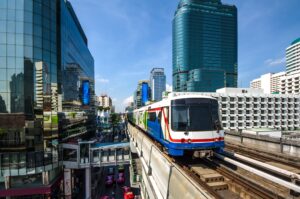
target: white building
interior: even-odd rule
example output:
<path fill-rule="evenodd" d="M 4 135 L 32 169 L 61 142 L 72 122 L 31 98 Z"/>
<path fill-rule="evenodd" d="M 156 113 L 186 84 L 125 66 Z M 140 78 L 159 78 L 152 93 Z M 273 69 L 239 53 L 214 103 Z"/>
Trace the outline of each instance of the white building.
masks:
<path fill-rule="evenodd" d="M 280 130 L 292 130 L 299 129 L 300 125 L 299 113 L 300 111 L 300 95 L 284 94 L 265 94 L 262 89 L 245 88 L 247 89 L 239 88 L 224 88 L 216 91 L 216 93 L 200 93 L 203 95 L 215 97 L 219 101 L 221 121 L 224 129 L 241 129 L 264 128 L 272 128 Z"/>
<path fill-rule="evenodd" d="M 107 95 L 103 94 L 103 95 L 97 97 L 98 106 L 105 108 L 109 108 L 107 107 L 111 108 L 112 106 L 112 99 Z"/>
<path fill-rule="evenodd" d="M 300 73 L 298 73 L 291 75 L 287 75 L 281 78 L 281 86 L 280 93 L 283 94 L 299 94 L 300 92 L 300 80 L 299 82 L 300 77 Z"/>
<path fill-rule="evenodd" d="M 286 69 L 287 75 L 291 75 L 293 74 L 300 73 L 300 38 L 297 39 L 291 43 L 291 44 L 286 50 Z"/>
<path fill-rule="evenodd" d="M 252 80 L 250 84 L 250 88 L 260 88 L 264 90 L 264 93 L 269 94 L 281 92 L 280 91 L 281 78 L 285 76 L 285 72 L 280 72 L 278 73 L 268 73 L 261 76 L 260 78 Z"/>
<path fill-rule="evenodd" d="M 286 50 L 286 76 L 282 77 L 281 78 L 281 93 L 284 94 L 299 94 L 300 92 L 299 86 L 300 72 L 300 38 L 298 38 L 298 39 L 291 43 L 291 44 Z"/>

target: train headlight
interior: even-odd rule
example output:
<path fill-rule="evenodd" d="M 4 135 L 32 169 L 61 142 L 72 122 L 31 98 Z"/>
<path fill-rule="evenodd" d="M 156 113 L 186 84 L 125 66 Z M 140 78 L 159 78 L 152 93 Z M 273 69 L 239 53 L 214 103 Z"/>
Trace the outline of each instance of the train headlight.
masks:
<path fill-rule="evenodd" d="M 190 144 L 191 143 L 191 139 L 188 139 L 188 143 Z"/>

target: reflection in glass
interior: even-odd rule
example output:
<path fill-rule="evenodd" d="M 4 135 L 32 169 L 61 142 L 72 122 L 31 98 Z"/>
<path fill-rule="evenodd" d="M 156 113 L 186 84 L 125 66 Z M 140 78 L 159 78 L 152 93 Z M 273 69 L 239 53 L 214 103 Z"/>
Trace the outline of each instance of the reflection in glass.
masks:
<path fill-rule="evenodd" d="M 15 34 L 7 34 L 7 43 L 9 44 L 13 44 L 13 46 L 16 42 L 15 38 Z"/>
<path fill-rule="evenodd" d="M 15 58 L 13 57 L 8 57 L 7 60 L 7 68 L 13 68 L 14 70 L 15 66 Z"/>
<path fill-rule="evenodd" d="M 4 98 L 4 94 L 2 93 L 0 93 L 0 113 L 7 113 L 6 104 Z"/>
<path fill-rule="evenodd" d="M 24 32 L 24 23 L 22 22 L 16 22 L 16 33 L 18 33 L 23 34 Z"/>
<path fill-rule="evenodd" d="M 11 21 L 15 21 L 16 15 L 16 14 L 15 10 L 7 10 L 7 20 Z"/>
<path fill-rule="evenodd" d="M 24 42 L 26 46 L 33 46 L 33 39 L 32 35 L 25 35 L 24 40 L 26 42 Z"/>
<path fill-rule="evenodd" d="M 4 21 L 0 20 L 0 32 L 4 32 L 3 33 L 7 32 L 6 23 L 6 21 Z"/>
<path fill-rule="evenodd" d="M 7 21 L 7 32 L 10 33 L 15 33 L 16 29 L 15 30 L 16 25 L 15 27 L 16 23 L 15 21 Z"/>
<path fill-rule="evenodd" d="M 6 69 L 1 69 L 0 67 L 0 81 L 6 81 Z"/>
<path fill-rule="evenodd" d="M 24 21 L 24 11 L 22 10 L 16 10 L 16 21 Z"/>
<path fill-rule="evenodd" d="M 0 68 L 6 68 L 6 57 L 0 57 Z"/>
<path fill-rule="evenodd" d="M 13 113 L 24 112 L 24 95 L 23 91 L 24 85 L 24 75 L 22 71 L 22 69 L 18 69 L 18 72 L 15 72 L 11 78 L 10 84 L 11 96 L 11 112 Z"/>
<path fill-rule="evenodd" d="M 7 55 L 6 45 L 4 44 L 0 44 L 0 56 L 6 57 Z"/>
<path fill-rule="evenodd" d="M 0 9 L 0 20 L 6 20 L 7 18 L 7 10 L 5 9 Z"/>
<path fill-rule="evenodd" d="M 0 92 L 7 92 L 7 82 L 5 81 L 0 81 Z"/>
<path fill-rule="evenodd" d="M 6 44 L 6 33 L 0 33 L 0 44 Z"/>
<path fill-rule="evenodd" d="M 7 45 L 7 56 L 8 56 L 14 57 L 15 55 L 15 50 L 16 52 L 15 47 L 15 45 Z"/>
<path fill-rule="evenodd" d="M 24 47 L 19 45 L 17 45 L 16 48 L 16 57 L 20 57 L 18 58 L 16 59 L 23 59 L 24 55 Z M 18 64 L 15 66 L 18 67 Z"/>
<path fill-rule="evenodd" d="M 16 0 L 8 0 L 8 8 L 11 9 L 15 9 L 16 2 L 14 1 Z"/>
<path fill-rule="evenodd" d="M 29 47 L 25 46 L 24 49 L 25 50 L 24 54 L 25 58 L 27 58 L 32 59 L 33 57 L 33 51 L 32 47 Z"/>

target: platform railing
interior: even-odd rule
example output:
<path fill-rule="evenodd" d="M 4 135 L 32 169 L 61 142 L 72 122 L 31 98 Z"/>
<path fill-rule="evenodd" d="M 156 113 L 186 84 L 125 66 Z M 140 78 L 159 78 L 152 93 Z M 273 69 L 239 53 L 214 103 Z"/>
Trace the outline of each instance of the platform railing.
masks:
<path fill-rule="evenodd" d="M 155 146 L 154 142 L 150 139 L 138 129 L 128 123 L 128 132 L 131 139 L 131 143 L 136 150 L 139 156 L 142 166 L 142 174 L 141 185 L 143 194 L 149 198 L 166 199 L 176 199 L 187 198 L 191 199 L 208 198 L 214 198 L 203 188 L 188 176 L 182 169 L 172 162 Z"/>

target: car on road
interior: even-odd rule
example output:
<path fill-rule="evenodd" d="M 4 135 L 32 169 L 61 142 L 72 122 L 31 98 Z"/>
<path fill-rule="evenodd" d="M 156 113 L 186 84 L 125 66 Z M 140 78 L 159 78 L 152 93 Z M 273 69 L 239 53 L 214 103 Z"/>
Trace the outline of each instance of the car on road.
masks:
<path fill-rule="evenodd" d="M 131 188 L 126 186 L 125 186 L 123 187 L 122 188 L 124 193 L 123 196 L 124 199 L 134 199 L 135 197 L 135 196 L 131 190 Z"/>
<path fill-rule="evenodd" d="M 124 194 L 124 199 L 134 199 L 135 197 L 133 193 L 134 192 L 127 192 L 125 193 Z"/>
<path fill-rule="evenodd" d="M 124 173 L 118 173 L 118 177 L 116 181 L 118 184 L 123 184 L 125 182 L 125 178 Z"/>
<path fill-rule="evenodd" d="M 115 180 L 114 181 L 114 176 L 112 175 L 108 175 L 107 177 L 106 175 L 105 184 L 106 186 L 110 186 L 114 184 Z"/>

